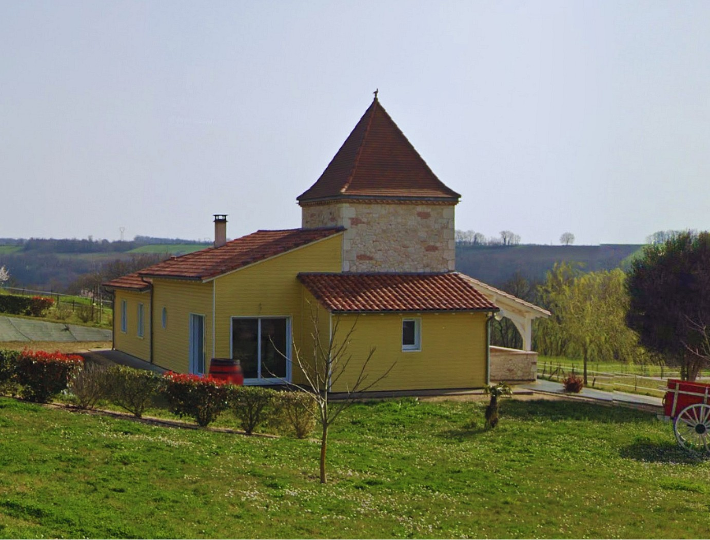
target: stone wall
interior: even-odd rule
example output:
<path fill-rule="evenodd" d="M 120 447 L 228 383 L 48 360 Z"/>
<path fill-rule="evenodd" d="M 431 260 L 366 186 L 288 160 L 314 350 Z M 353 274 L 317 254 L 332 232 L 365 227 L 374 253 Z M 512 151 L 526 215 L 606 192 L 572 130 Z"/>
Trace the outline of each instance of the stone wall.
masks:
<path fill-rule="evenodd" d="M 454 209 L 454 205 L 419 204 L 346 203 L 307 205 L 302 208 L 302 224 L 303 228 L 342 226 L 346 228 L 343 240 L 343 271 L 356 272 L 444 272 L 455 270 Z"/>
<path fill-rule="evenodd" d="M 500 347 L 490 346 L 490 380 L 497 382 L 515 382 L 532 381 L 536 380 L 537 374 L 537 352 L 531 351 L 525 351 Z"/>

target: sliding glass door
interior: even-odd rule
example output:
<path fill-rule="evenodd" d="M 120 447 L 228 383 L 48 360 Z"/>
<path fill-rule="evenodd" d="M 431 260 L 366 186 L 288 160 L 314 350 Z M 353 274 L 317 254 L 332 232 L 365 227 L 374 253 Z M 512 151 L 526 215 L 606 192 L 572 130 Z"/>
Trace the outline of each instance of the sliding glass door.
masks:
<path fill-rule="evenodd" d="M 233 317 L 232 322 L 232 358 L 240 360 L 246 384 L 274 384 L 290 380 L 291 371 L 290 360 L 290 319 L 281 317 L 271 317 L 251 318 Z"/>

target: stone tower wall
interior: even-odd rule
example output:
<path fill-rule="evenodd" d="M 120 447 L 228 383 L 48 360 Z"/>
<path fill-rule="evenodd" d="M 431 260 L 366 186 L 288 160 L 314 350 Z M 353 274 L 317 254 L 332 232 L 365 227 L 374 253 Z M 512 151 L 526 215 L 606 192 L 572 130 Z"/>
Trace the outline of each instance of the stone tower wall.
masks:
<path fill-rule="evenodd" d="M 346 229 L 343 240 L 343 271 L 350 272 L 442 272 L 455 270 L 454 209 L 454 205 L 430 204 L 331 203 L 304 206 L 302 210 L 302 227 L 307 228 L 341 226 Z"/>

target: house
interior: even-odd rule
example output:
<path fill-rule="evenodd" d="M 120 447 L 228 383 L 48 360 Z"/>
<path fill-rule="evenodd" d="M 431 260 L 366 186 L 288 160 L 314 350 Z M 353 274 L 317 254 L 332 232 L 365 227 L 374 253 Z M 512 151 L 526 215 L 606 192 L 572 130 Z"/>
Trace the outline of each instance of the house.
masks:
<path fill-rule="evenodd" d="M 408 390 L 474 388 L 487 384 L 490 378 L 489 320 L 501 310 L 491 298 L 497 294 L 507 302 L 506 310 L 528 321 L 546 312 L 455 272 L 454 214 L 460 195 L 441 183 L 376 99 L 372 103 L 318 180 L 296 199 L 302 209 L 302 228 L 287 230 L 264 230 L 227 242 L 226 215 L 215 215 L 215 243 L 212 247 L 163 262 L 104 284 L 115 293 L 114 349 L 177 372 L 207 373 L 211 358 L 239 358 L 247 384 L 307 383 L 300 365 L 313 365 L 314 335 L 323 343 L 350 335 L 348 353 L 352 358 L 346 372 L 331 384 L 334 392 L 350 389 L 371 349 L 377 350 L 367 368 L 374 378 L 390 370 L 371 390 Z"/>

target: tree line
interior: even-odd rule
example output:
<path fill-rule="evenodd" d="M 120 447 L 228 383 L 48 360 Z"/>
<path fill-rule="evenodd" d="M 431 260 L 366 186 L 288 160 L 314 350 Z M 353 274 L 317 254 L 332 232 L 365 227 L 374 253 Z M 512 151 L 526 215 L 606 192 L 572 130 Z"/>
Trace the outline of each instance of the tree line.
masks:
<path fill-rule="evenodd" d="M 648 245 L 626 272 L 618 269 L 584 273 L 581 265 L 571 262 L 556 263 L 542 282 L 535 282 L 518 273 L 501 285 L 502 289 L 520 298 L 544 307 L 553 313 L 550 318 L 534 320 L 533 348 L 542 355 L 575 358 L 583 360 L 585 384 L 589 362 L 610 361 L 658 364 L 680 368 L 682 378 L 694 381 L 701 369 L 710 367 L 710 233 L 686 232 L 672 234 L 665 242 Z M 520 348 L 523 341 L 511 321 L 504 319 L 492 322 L 491 343 L 505 347 Z"/>

